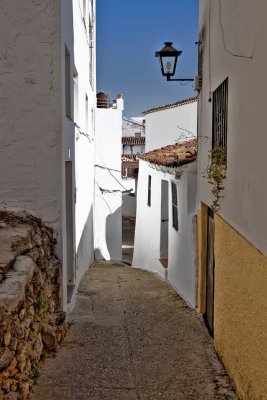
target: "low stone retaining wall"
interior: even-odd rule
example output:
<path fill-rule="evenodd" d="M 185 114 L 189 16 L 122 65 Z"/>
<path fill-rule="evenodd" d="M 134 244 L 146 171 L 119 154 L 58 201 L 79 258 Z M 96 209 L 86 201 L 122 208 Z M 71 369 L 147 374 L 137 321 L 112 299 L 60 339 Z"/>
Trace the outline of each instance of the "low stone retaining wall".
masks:
<path fill-rule="evenodd" d="M 63 339 L 67 328 L 65 320 L 66 314 L 60 310 L 59 291 L 59 281 L 61 265 L 54 252 L 55 243 L 52 229 L 48 228 L 38 219 L 27 214 L 19 214 L 4 212 L 0 212 L 0 400 L 24 400 L 28 398 L 32 385 L 36 383 L 39 376 L 38 363 L 47 353 L 56 351 Z"/>

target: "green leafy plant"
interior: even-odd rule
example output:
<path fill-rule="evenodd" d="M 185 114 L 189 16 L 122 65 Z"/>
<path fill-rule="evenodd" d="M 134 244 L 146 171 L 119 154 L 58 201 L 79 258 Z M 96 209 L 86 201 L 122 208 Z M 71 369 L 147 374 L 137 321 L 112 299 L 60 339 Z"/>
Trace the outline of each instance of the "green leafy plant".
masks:
<path fill-rule="evenodd" d="M 36 299 L 35 302 L 35 307 L 37 311 L 38 309 L 39 313 L 41 313 L 45 310 L 48 304 L 48 300 L 45 291 L 41 291 L 39 295 Z"/>
<path fill-rule="evenodd" d="M 35 386 L 38 382 L 40 375 L 39 369 L 37 367 L 33 365 L 31 371 L 31 375 L 33 382 L 33 383 Z"/>
<path fill-rule="evenodd" d="M 224 185 L 224 181 L 226 177 L 226 149 L 220 146 L 216 146 L 211 150 L 209 151 L 208 160 L 209 158 L 208 165 L 204 177 L 207 179 L 209 184 L 213 186 L 211 191 L 214 197 L 213 203 L 211 207 L 213 212 L 218 212 L 220 208 L 220 199 L 223 198 Z"/>

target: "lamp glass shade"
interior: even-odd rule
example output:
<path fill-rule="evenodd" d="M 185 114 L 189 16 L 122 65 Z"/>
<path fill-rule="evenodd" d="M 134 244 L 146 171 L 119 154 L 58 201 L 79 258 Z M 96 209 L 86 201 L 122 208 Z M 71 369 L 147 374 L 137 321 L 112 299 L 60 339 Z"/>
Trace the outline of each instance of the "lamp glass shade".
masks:
<path fill-rule="evenodd" d="M 177 62 L 177 56 L 173 57 L 174 56 L 170 56 L 164 57 L 166 56 L 161 56 L 160 59 L 161 68 L 163 76 L 174 76 Z"/>
<path fill-rule="evenodd" d="M 155 53 L 155 56 L 159 58 L 161 67 L 162 75 L 165 76 L 170 77 L 175 75 L 176 67 L 178 58 L 182 53 L 183 52 L 177 50 L 172 46 L 172 42 L 165 42 L 165 45 L 163 49 Z"/>

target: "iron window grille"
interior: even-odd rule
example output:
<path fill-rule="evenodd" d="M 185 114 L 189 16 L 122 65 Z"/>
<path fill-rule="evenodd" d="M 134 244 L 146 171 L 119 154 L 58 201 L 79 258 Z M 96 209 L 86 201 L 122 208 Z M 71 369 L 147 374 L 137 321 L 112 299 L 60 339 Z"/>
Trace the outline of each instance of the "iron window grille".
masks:
<path fill-rule="evenodd" d="M 151 204 L 151 175 L 149 175 L 148 178 L 148 193 L 147 204 L 150 208 Z"/>
<path fill-rule="evenodd" d="M 173 182 L 171 182 L 172 201 L 172 225 L 174 229 L 178 231 L 179 230 L 178 213 L 178 204 L 177 191 L 177 187 L 175 183 Z"/>
<path fill-rule="evenodd" d="M 213 93 L 213 102 L 212 125 L 212 148 L 219 147 L 223 148 L 225 151 L 225 161 L 226 163 L 227 151 L 227 131 L 228 109 L 228 77 Z"/>

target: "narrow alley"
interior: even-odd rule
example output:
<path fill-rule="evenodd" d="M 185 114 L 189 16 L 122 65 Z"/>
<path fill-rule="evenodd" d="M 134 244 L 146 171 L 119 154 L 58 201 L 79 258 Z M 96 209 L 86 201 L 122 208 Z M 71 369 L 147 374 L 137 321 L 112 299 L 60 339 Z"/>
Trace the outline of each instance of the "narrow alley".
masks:
<path fill-rule="evenodd" d="M 41 378 L 32 395 L 32 400 L 98 400 L 102 399 L 113 400 L 155 400 L 159 399 L 172 400 L 194 400 L 237 399 L 230 388 L 228 378 L 215 354 L 212 342 L 199 316 L 185 305 L 172 288 L 152 274 L 128 267 L 121 263 L 98 262 L 94 264 L 85 275 L 80 285 L 74 310 L 71 315 L 71 326 L 63 347 L 55 358 L 47 359 L 41 367 Z"/>

